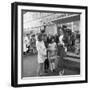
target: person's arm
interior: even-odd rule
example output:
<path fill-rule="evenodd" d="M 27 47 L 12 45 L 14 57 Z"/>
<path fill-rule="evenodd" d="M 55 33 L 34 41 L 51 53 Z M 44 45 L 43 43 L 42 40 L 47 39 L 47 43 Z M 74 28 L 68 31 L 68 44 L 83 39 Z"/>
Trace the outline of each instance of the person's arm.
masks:
<path fill-rule="evenodd" d="M 40 53 L 41 52 L 40 49 L 41 48 L 39 43 L 40 42 L 36 41 L 36 47 L 38 52 Z"/>

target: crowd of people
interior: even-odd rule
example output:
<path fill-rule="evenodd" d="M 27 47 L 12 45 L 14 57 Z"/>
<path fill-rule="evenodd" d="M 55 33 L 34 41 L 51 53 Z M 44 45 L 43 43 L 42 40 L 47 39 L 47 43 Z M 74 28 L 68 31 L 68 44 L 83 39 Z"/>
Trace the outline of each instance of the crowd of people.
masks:
<path fill-rule="evenodd" d="M 80 42 L 80 36 L 78 33 L 75 37 L 75 34 L 70 30 L 65 28 L 67 27 L 63 26 L 58 28 L 60 30 L 58 30 L 59 32 L 58 33 L 54 35 L 48 34 L 45 33 L 46 27 L 45 25 L 44 28 L 44 29 L 39 32 L 41 33 L 36 33 L 38 34 L 32 36 L 32 38 L 31 36 L 29 41 L 27 36 L 26 38 L 25 36 L 24 41 L 23 47 L 24 49 L 24 54 L 26 54 L 31 51 L 32 52 L 35 54 L 37 53 L 37 63 L 38 61 L 37 75 L 40 76 L 45 74 L 49 72 L 58 72 L 59 75 L 63 75 L 64 73 L 63 60 L 66 55 L 66 52 L 70 50 L 73 51 L 74 51 L 78 54 L 80 50 L 80 48 L 76 48 L 79 46 Z M 76 42 L 77 43 L 76 45 L 78 46 L 75 46 L 75 44 Z M 77 40 L 76 38 L 77 36 Z"/>
<path fill-rule="evenodd" d="M 63 58 L 65 57 L 67 51 L 67 47 L 65 45 L 63 40 L 64 38 L 64 34 L 62 28 L 60 28 L 60 34 L 57 34 L 53 36 L 54 35 L 47 34 L 49 35 L 45 34 L 45 27 L 44 30 L 41 30 L 41 34 L 40 32 L 37 37 L 36 46 L 38 53 L 38 60 L 37 58 L 38 64 L 38 68 L 37 72 L 38 71 L 37 73 L 39 76 L 44 74 L 47 73 L 49 72 L 47 71 L 54 72 L 58 72 L 59 76 L 60 75 L 64 74 L 63 62 Z"/>
<path fill-rule="evenodd" d="M 24 55 L 31 54 L 36 54 L 37 53 L 36 46 L 36 40 L 35 35 L 30 35 L 32 36 L 29 35 L 27 35 L 23 37 L 23 53 Z"/>

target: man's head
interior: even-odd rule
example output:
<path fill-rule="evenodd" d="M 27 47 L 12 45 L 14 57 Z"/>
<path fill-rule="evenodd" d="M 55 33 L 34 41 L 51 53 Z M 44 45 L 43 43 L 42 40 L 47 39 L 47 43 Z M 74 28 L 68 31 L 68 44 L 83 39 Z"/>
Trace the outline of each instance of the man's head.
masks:
<path fill-rule="evenodd" d="M 41 33 L 45 33 L 46 29 L 46 26 L 44 24 L 41 28 Z"/>

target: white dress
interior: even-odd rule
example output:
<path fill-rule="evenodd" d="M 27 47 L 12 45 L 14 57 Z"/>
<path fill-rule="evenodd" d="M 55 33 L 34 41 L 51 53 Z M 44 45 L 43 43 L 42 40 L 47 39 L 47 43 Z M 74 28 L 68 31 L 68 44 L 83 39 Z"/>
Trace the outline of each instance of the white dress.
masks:
<path fill-rule="evenodd" d="M 44 63 L 44 62 L 46 58 L 46 48 L 43 41 L 39 42 L 40 41 L 36 41 L 36 46 L 38 53 L 38 63 Z"/>

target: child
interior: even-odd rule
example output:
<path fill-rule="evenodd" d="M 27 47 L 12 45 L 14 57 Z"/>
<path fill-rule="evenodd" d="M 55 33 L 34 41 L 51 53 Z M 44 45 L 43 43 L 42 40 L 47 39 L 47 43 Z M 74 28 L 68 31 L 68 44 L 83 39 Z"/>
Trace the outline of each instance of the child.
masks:
<path fill-rule="evenodd" d="M 37 58 L 38 64 L 38 75 L 40 76 L 44 74 L 44 62 L 46 58 L 46 48 L 42 39 L 42 35 L 40 35 L 42 34 L 38 35 L 38 40 L 36 42 L 36 46 L 38 53 L 38 60 Z"/>
<path fill-rule="evenodd" d="M 49 45 L 49 50 L 48 48 L 49 52 L 48 56 L 49 58 L 49 65 L 50 63 L 49 67 L 50 65 L 50 70 L 53 72 L 55 69 L 55 65 L 56 53 L 56 44 L 54 40 L 54 38 L 52 38 L 51 43 Z"/>

